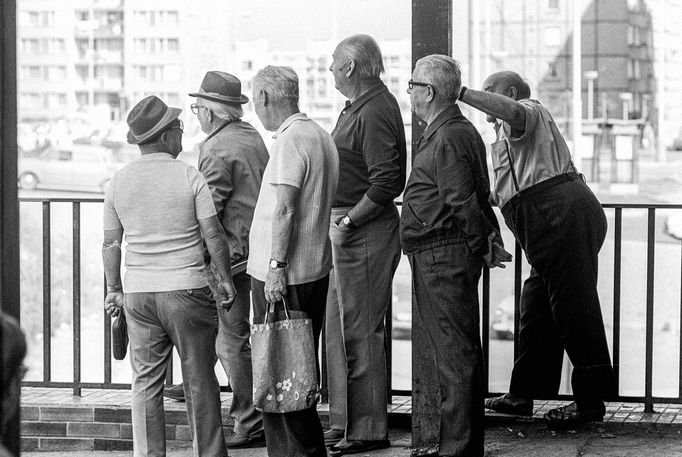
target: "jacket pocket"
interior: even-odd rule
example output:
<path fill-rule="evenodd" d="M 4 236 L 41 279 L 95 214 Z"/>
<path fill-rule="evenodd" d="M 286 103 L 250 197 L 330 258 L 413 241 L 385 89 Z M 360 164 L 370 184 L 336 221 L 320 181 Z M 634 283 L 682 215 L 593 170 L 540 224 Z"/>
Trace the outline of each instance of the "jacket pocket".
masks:
<path fill-rule="evenodd" d="M 405 202 L 409 210 L 417 221 L 425 228 L 427 227 L 427 223 L 420 217 L 409 202 Z"/>

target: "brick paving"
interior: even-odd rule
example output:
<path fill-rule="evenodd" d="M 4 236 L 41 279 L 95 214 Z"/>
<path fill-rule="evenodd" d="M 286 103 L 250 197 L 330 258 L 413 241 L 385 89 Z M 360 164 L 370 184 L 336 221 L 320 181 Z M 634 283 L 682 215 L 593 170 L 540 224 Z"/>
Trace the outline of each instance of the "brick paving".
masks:
<path fill-rule="evenodd" d="M 132 449 L 132 433 L 130 407 L 130 391 L 123 390 L 83 389 L 81 397 L 73 397 L 71 389 L 23 387 L 22 392 L 22 450 L 27 451 L 128 451 Z M 629 426 L 642 429 L 650 427 L 682 432 L 682 405 L 662 404 L 655 405 L 655 413 L 645 414 L 643 404 L 633 403 L 608 403 L 604 422 L 596 425 L 602 431 L 620 430 Z M 165 399 L 167 441 L 170 449 L 184 449 L 191 445 L 190 435 L 184 403 Z M 487 413 L 487 425 L 511 424 L 515 427 L 542 427 L 542 415 L 550 409 L 565 403 L 557 401 L 536 401 L 534 415 L 530 418 L 520 419 L 500 414 Z M 399 419 L 408 419 L 412 412 L 411 397 L 394 397 L 387 410 L 395 423 L 397 418 L 409 431 L 409 421 Z M 232 393 L 221 393 L 223 421 L 226 431 L 231 431 L 231 419 L 227 413 L 232 397 Z M 328 404 L 321 404 L 318 409 L 323 422 L 328 422 Z M 404 432 L 399 444 L 405 448 L 409 448 L 409 432 Z"/>

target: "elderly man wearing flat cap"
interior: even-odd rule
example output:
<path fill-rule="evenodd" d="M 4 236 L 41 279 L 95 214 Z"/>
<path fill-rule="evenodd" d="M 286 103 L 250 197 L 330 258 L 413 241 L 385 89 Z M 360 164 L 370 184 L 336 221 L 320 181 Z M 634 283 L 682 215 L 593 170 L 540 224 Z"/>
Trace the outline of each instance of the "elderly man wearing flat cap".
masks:
<path fill-rule="evenodd" d="M 217 310 L 205 275 L 202 242 L 206 246 L 218 274 L 217 287 L 220 293 L 222 308 L 229 309 L 236 296 L 231 274 L 230 250 L 225 232 L 219 223 L 209 189 L 203 176 L 193 167 L 175 159 L 182 149 L 182 123 L 178 118 L 182 110 L 169 107 L 156 96 L 148 96 L 133 107 L 127 119 L 129 127 L 128 142 L 139 146 L 142 156 L 114 174 L 104 202 L 104 240 L 102 252 L 107 286 L 105 308 L 111 316 L 118 315 L 124 309 L 127 321 L 132 371 L 132 416 L 134 456 L 165 456 L 165 423 L 163 401 L 163 386 L 167 365 L 175 345 L 180 357 L 190 429 L 194 442 L 194 455 L 227 456 L 222 427 L 219 388 L 214 371 L 214 351 L 217 329 Z M 125 233 L 127 247 L 125 259 L 126 272 L 123 284 L 120 277 L 121 257 L 120 247 Z"/>

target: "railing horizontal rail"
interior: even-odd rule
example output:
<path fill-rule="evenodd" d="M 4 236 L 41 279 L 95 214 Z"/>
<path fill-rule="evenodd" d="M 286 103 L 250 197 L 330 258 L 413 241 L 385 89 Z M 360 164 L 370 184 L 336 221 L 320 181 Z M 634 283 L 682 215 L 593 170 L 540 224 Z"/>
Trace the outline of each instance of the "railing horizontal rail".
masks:
<path fill-rule="evenodd" d="M 42 350 L 43 358 L 42 381 L 25 381 L 23 385 L 33 387 L 71 387 L 77 396 L 82 389 L 127 389 L 131 384 L 112 382 L 112 372 L 110 320 L 105 313 L 103 337 L 105 344 L 104 351 L 103 382 L 86 382 L 82 381 L 81 320 L 81 233 L 81 204 L 104 202 L 102 197 L 82 198 L 59 197 L 55 198 L 22 197 L 18 200 L 22 204 L 40 204 L 42 209 L 42 327 L 43 333 Z M 616 203 L 604 203 L 603 208 L 613 215 L 614 223 L 609 227 L 613 240 L 613 326 L 612 341 L 613 359 L 618 388 L 622 388 L 620 373 L 622 358 L 621 347 L 623 309 L 622 304 L 624 226 L 623 218 L 627 210 L 646 210 L 646 236 L 636 239 L 646 246 L 646 256 L 639 260 L 646 279 L 644 330 L 644 386 L 642 395 L 618 395 L 617 400 L 643 403 L 646 411 L 653 411 L 653 405 L 660 402 L 682 404 L 682 338 L 676 343 L 680 350 L 679 359 L 678 396 L 665 396 L 655 395 L 653 382 L 654 364 L 654 317 L 657 303 L 655 294 L 657 225 L 656 217 L 660 210 L 682 210 L 682 204 Z M 54 257 L 50 254 L 54 248 L 52 237 L 54 226 L 52 204 L 70 204 L 72 208 L 71 238 L 72 242 L 72 281 L 73 381 L 54 381 L 52 354 L 54 348 L 51 339 L 53 335 L 52 302 L 54 293 L 52 289 Z M 490 369 L 491 333 L 492 323 L 490 318 L 491 282 L 490 272 L 486 269 L 482 276 L 482 333 L 487 375 Z M 523 251 L 516 243 L 513 267 L 514 331 L 514 354 L 518 349 L 519 310 L 523 277 Z M 392 395 L 411 395 L 411 389 L 391 389 Z M 677 305 L 682 310 L 682 277 L 677 287 L 681 295 Z M 166 383 L 172 383 L 172 367 L 168 368 Z M 559 395 L 546 399 L 570 399 L 571 395 Z M 326 373 L 322 374 L 323 392 L 326 392 Z M 390 313 L 386 328 L 390 332 L 392 321 Z M 679 264 L 682 272 L 682 242 L 681 244 Z M 498 394 L 488 390 L 489 380 L 487 376 L 486 390 L 491 394 Z M 682 328 L 682 313 L 678 320 Z M 389 358 L 393 352 L 388 349 Z M 392 358 L 387 365 L 392 366 Z"/>

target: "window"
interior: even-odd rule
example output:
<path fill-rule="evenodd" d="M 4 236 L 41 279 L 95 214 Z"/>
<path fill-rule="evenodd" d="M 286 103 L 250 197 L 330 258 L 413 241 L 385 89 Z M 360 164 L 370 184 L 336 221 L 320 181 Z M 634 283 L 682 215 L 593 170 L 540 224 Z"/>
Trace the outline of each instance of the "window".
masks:
<path fill-rule="evenodd" d="M 41 68 L 38 66 L 23 66 L 21 69 L 21 79 L 26 80 L 37 80 L 41 78 Z"/>
<path fill-rule="evenodd" d="M 559 9 L 559 0 L 548 0 L 547 3 L 547 8 L 551 10 L 555 10 Z"/>
<path fill-rule="evenodd" d="M 554 62 L 550 62 L 548 65 L 547 75 L 551 78 L 558 78 L 557 64 Z"/>
<path fill-rule="evenodd" d="M 561 27 L 545 27 L 544 32 L 544 42 L 546 46 L 556 47 L 561 45 Z"/>
<path fill-rule="evenodd" d="M 179 49 L 179 40 L 176 38 L 169 38 L 168 41 L 167 46 L 167 50 L 173 52 L 177 52 Z"/>
<path fill-rule="evenodd" d="M 242 70 L 245 71 L 249 71 L 253 69 L 253 61 L 251 60 L 246 60 L 242 62 Z"/>

